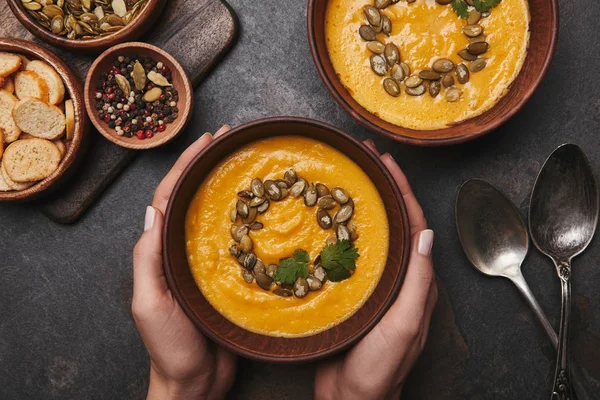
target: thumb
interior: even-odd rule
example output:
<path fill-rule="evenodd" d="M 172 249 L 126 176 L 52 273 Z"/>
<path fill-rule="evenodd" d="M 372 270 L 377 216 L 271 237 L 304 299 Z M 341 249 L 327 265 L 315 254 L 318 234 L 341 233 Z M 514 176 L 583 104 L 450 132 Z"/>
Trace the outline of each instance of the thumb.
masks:
<path fill-rule="evenodd" d="M 146 210 L 144 231 L 134 249 L 133 263 L 134 295 L 152 294 L 152 295 L 167 291 L 168 287 L 166 283 L 162 261 L 162 240 L 163 214 L 157 209 L 148 205 Z"/>

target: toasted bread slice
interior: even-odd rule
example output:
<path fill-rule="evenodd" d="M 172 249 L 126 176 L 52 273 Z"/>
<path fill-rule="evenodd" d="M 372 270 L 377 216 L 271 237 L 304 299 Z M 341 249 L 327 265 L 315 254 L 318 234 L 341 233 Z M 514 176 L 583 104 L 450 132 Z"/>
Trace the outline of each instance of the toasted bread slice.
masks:
<path fill-rule="evenodd" d="M 0 128 L 0 161 L 1 161 L 4 150 L 4 132 L 2 128 Z"/>
<path fill-rule="evenodd" d="M 2 160 L 2 164 L 6 171 L 8 177 L 13 181 L 18 183 L 35 182 L 44 179 L 50 175 L 57 169 L 61 159 L 60 151 L 51 141 L 36 138 L 34 139 L 19 140 L 9 145 L 6 149 Z"/>
<path fill-rule="evenodd" d="M 57 140 L 53 141 L 53 143 L 58 149 L 61 155 L 61 158 L 65 158 L 64 157 L 66 153 L 66 147 L 63 141 L 59 139 L 60 140 Z"/>
<path fill-rule="evenodd" d="M 13 142 L 19 138 L 21 131 L 15 123 L 12 115 L 12 111 L 18 100 L 10 93 L 4 90 L 0 90 L 0 128 L 2 128 L 4 132 L 4 142 L 9 143 Z"/>
<path fill-rule="evenodd" d="M 43 101 L 48 102 L 49 96 L 49 91 L 47 83 L 34 71 L 20 71 L 15 74 L 15 78 L 14 80 L 16 97 L 21 100 L 28 97 L 36 98 Z"/>
<path fill-rule="evenodd" d="M 34 98 L 27 98 L 19 101 L 14 107 L 12 114 L 14 121 L 21 130 L 39 138 L 51 140 L 57 139 L 63 135 L 65 131 L 66 121 L 63 113 L 55 106 Z"/>
<path fill-rule="evenodd" d="M 6 192 L 14 190 L 6 183 L 6 182 L 3 178 L 1 172 L 0 174 L 0 192 Z"/>
<path fill-rule="evenodd" d="M 44 62 L 39 60 L 33 60 L 27 65 L 26 70 L 36 72 L 41 78 L 45 80 L 49 89 L 49 102 L 55 105 L 59 103 L 64 99 L 65 89 L 62 79 L 58 73 L 51 66 Z"/>
<path fill-rule="evenodd" d="M 64 109 L 66 121 L 66 140 L 72 140 L 74 136 L 75 128 L 75 119 L 73 101 L 69 99 L 64 102 Z"/>
<path fill-rule="evenodd" d="M 15 182 L 10 178 L 6 172 L 6 170 L 3 163 L 0 166 L 0 175 L 1 175 L 3 179 L 10 188 L 16 191 L 19 191 L 24 190 L 28 188 L 33 185 L 33 182 L 19 183 Z"/>
<path fill-rule="evenodd" d="M 2 87 L 0 87 L 0 90 L 4 90 L 12 94 L 14 93 L 15 89 L 14 84 L 14 80 L 12 76 L 8 76 L 4 78 L 4 81 Z"/>
<path fill-rule="evenodd" d="M 12 53 L 0 52 L 0 77 L 5 77 L 17 71 L 20 67 L 22 62 L 20 57 L 17 55 Z"/>

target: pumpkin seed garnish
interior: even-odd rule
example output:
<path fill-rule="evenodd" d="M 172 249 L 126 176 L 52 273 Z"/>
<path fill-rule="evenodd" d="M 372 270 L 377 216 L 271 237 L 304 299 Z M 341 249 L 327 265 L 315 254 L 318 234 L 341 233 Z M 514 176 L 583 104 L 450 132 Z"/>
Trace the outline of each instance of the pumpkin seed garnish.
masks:
<path fill-rule="evenodd" d="M 480 58 L 478 58 L 478 59 L 472 62 L 470 66 L 470 70 L 473 72 L 478 72 L 485 68 L 485 67 L 487 63 L 486 59 Z"/>
<path fill-rule="evenodd" d="M 451 102 L 455 102 L 459 100 L 462 95 L 462 91 L 459 89 L 455 87 L 450 87 L 445 93 L 445 97 L 447 101 Z"/>
<path fill-rule="evenodd" d="M 331 195 L 325 195 L 327 196 L 320 197 L 318 201 L 318 207 L 326 210 L 330 210 L 334 208 L 337 203 L 336 202 Z"/>
<path fill-rule="evenodd" d="M 377 54 L 375 54 L 370 57 L 370 62 L 372 70 L 378 75 L 383 76 L 387 73 L 388 69 L 388 65 L 386 60 L 383 55 Z"/>
<path fill-rule="evenodd" d="M 470 77 L 469 71 L 467 67 L 462 63 L 457 65 L 456 72 L 457 78 L 459 82 L 459 83 L 464 84 L 468 82 Z"/>
<path fill-rule="evenodd" d="M 385 45 L 384 52 L 384 56 L 387 62 L 390 67 L 394 65 L 399 62 L 400 62 L 400 52 L 398 48 L 395 44 L 391 43 L 389 43 Z"/>
<path fill-rule="evenodd" d="M 332 219 L 327 210 L 323 209 L 324 208 L 319 208 L 316 215 L 319 226 L 324 229 L 330 229 L 333 223 Z"/>
<path fill-rule="evenodd" d="M 467 51 L 471 54 L 476 56 L 479 55 L 486 53 L 489 49 L 489 44 L 486 42 L 477 42 L 475 43 L 470 43 L 467 47 Z"/>
<path fill-rule="evenodd" d="M 382 54 L 384 51 L 385 45 L 382 43 L 378 41 L 374 40 L 367 43 L 367 47 L 372 53 L 377 54 Z"/>
<path fill-rule="evenodd" d="M 392 29 L 392 24 L 391 20 L 387 15 L 386 17 L 385 15 L 381 17 L 381 21 L 382 31 L 386 36 L 390 36 Z"/>
<path fill-rule="evenodd" d="M 379 10 L 373 6 L 367 5 L 369 6 L 365 6 L 363 10 L 365 17 L 371 26 L 379 26 L 381 23 L 381 16 Z"/>
<path fill-rule="evenodd" d="M 424 80 L 437 80 L 441 79 L 441 75 L 437 72 L 429 70 L 424 70 L 419 72 L 419 77 Z"/>
<path fill-rule="evenodd" d="M 258 178 L 254 178 L 251 182 L 251 190 L 253 195 L 259 197 L 263 197 L 265 192 L 264 187 L 262 181 Z"/>
<path fill-rule="evenodd" d="M 318 198 L 320 198 L 329 195 L 330 192 L 327 186 L 323 184 L 319 183 L 318 182 L 315 186 L 315 187 L 317 191 Z"/>
<path fill-rule="evenodd" d="M 425 85 L 423 84 L 421 84 L 415 87 L 405 87 L 405 91 L 408 95 L 415 96 L 420 96 L 424 94 L 426 90 Z"/>
<path fill-rule="evenodd" d="M 455 68 L 454 64 L 451 60 L 443 58 L 436 60 L 433 64 L 432 69 L 437 72 L 440 73 L 446 73 L 450 72 Z"/>
<path fill-rule="evenodd" d="M 430 96 L 434 98 L 440 93 L 441 87 L 441 83 L 438 79 L 437 81 L 431 81 L 428 88 Z"/>
<path fill-rule="evenodd" d="M 359 33 L 362 38 L 367 41 L 371 41 L 376 40 L 376 35 L 377 35 L 375 31 L 372 26 L 366 25 L 362 25 L 359 29 Z"/>
<path fill-rule="evenodd" d="M 400 95 L 400 87 L 396 81 L 394 79 L 390 78 L 385 78 L 383 82 L 383 85 L 386 92 L 390 95 L 394 97 L 396 97 Z"/>
<path fill-rule="evenodd" d="M 311 183 L 306 191 L 304 195 L 304 202 L 306 206 L 311 207 L 315 206 L 318 197 L 315 185 Z"/>
<path fill-rule="evenodd" d="M 418 75 L 412 75 L 404 81 L 404 85 L 408 88 L 415 88 L 419 86 L 423 81 L 423 79 Z"/>

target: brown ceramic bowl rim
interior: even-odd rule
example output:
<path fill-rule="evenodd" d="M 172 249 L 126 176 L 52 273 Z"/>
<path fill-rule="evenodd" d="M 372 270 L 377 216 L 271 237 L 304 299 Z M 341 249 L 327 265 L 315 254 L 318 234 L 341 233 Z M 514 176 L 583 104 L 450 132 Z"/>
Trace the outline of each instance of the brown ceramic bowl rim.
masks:
<path fill-rule="evenodd" d="M 176 138 L 185 128 L 189 122 L 192 116 L 194 93 L 191 83 L 187 74 L 180 64 L 172 55 L 158 47 L 144 42 L 126 42 L 114 46 L 106 50 L 96 58 L 90 68 L 86 77 L 83 97 L 89 118 L 96 129 L 107 139 L 113 143 L 126 148 L 137 150 L 145 150 L 155 148 L 167 144 Z M 124 140 L 113 130 L 108 131 L 103 125 L 98 122 L 99 118 L 96 111 L 87 100 L 92 98 L 91 91 L 95 90 L 92 80 L 101 62 L 110 57 L 116 57 L 116 54 L 124 50 L 130 50 L 135 52 L 135 49 L 144 49 L 156 54 L 157 58 L 165 59 L 175 67 L 175 71 L 170 71 L 181 77 L 182 83 L 181 87 L 177 87 L 179 94 L 178 109 L 179 107 L 179 116 L 174 122 L 168 125 L 168 130 L 154 137 L 156 140 L 140 140 L 139 143 L 131 143 Z"/>
<path fill-rule="evenodd" d="M 306 118 L 296 117 L 269 117 L 248 122 L 234 128 L 225 134 L 215 139 L 197 155 L 184 170 L 175 185 L 169 200 L 164 217 L 163 234 L 163 260 L 168 284 L 176 299 L 190 319 L 201 332 L 211 340 L 231 352 L 246 358 L 268 363 L 286 364 L 311 362 L 323 359 L 345 350 L 354 345 L 368 333 L 382 318 L 396 299 L 405 278 L 410 252 L 410 225 L 406 207 L 400 189 L 391 174 L 379 158 L 361 142 L 342 130 L 323 122 Z M 281 123 L 295 123 L 327 130 L 351 143 L 359 149 L 377 166 L 378 172 L 382 174 L 392 190 L 395 200 L 398 204 L 402 219 L 402 229 L 404 236 L 404 249 L 397 279 L 387 297 L 368 323 L 352 336 L 345 338 L 334 346 L 310 355 L 278 357 L 251 351 L 246 348 L 239 347 L 223 339 L 204 324 L 194 313 L 191 306 L 187 303 L 175 278 L 168 254 L 169 250 L 166 245 L 169 241 L 168 236 L 169 228 L 172 224 L 174 200 L 184 183 L 186 177 L 197 163 L 208 153 L 233 136 L 243 134 L 246 129 Z M 347 321 L 343 321 L 337 326 L 341 326 Z M 231 148 L 228 154 L 236 150 Z M 287 135 L 283 132 L 281 136 Z M 235 325 L 240 329 L 245 329 Z"/>
<path fill-rule="evenodd" d="M 72 99 L 75 114 L 74 135 L 66 153 L 56 170 L 49 176 L 24 190 L 16 191 L 0 192 L 0 201 L 19 201 L 30 200 L 40 195 L 62 178 L 66 171 L 75 163 L 78 153 L 81 149 L 84 136 L 89 132 L 89 124 L 83 102 L 83 91 L 81 83 L 72 70 L 59 57 L 43 47 L 32 42 L 20 39 L 6 38 L 0 38 L 0 50 L 13 52 L 46 62 L 53 67 L 62 79 L 70 99 Z M 61 70 L 66 72 L 64 75 Z"/>
<path fill-rule="evenodd" d="M 152 26 L 152 22 L 165 4 L 165 0 L 148 0 L 148 2 L 138 16 L 122 29 L 110 35 L 93 39 L 82 40 L 80 39 L 70 39 L 53 33 L 40 26 L 22 5 L 20 0 L 7 0 L 9 6 L 16 17 L 25 27 L 28 30 L 37 37 L 46 42 L 57 46 L 72 50 L 87 52 L 98 52 L 115 44 L 123 42 L 127 40 L 133 40 L 142 35 Z M 133 37 L 129 36 L 138 29 L 146 23 L 149 27 L 140 29 L 138 34 Z"/>
<path fill-rule="evenodd" d="M 517 103 L 507 112 L 496 118 L 491 123 L 483 125 L 472 133 L 466 135 L 448 138 L 438 139 L 417 138 L 412 136 L 396 134 L 371 122 L 355 111 L 354 107 L 348 103 L 332 84 L 331 79 L 337 79 L 337 77 L 332 77 L 327 74 L 323 65 L 324 59 L 329 60 L 329 54 L 319 54 L 315 29 L 315 3 L 322 1 L 328 2 L 330 0 L 308 0 L 307 21 L 307 30 L 310 49 L 317 71 L 328 90 L 339 104 L 357 121 L 370 130 L 395 141 L 413 145 L 431 147 L 458 144 L 476 139 L 494 130 L 509 120 L 527 103 L 546 75 L 556 49 L 559 25 L 558 0 L 548 0 L 551 5 L 550 12 L 552 16 L 552 35 L 550 47 L 544 58 L 541 72 L 534 77 L 526 92 L 521 97 Z M 468 119 L 454 124 L 446 128 L 435 130 L 436 132 L 449 131 L 472 119 Z M 416 130 L 402 127 L 398 127 L 401 131 L 410 132 L 432 132 L 434 131 Z M 484 115 L 494 109 L 495 106 L 481 114 Z"/>

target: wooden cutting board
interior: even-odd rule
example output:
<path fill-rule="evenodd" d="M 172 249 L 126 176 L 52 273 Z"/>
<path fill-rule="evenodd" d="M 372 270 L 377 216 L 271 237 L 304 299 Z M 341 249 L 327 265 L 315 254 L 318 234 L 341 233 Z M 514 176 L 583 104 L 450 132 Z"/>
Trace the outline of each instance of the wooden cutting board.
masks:
<path fill-rule="evenodd" d="M 159 21 L 147 34 L 138 40 L 153 44 L 167 51 L 179 61 L 187 73 L 195 87 L 201 80 L 229 49 L 235 41 L 238 29 L 237 17 L 229 5 L 223 0 L 173 0 L 168 2 Z M 120 147 L 108 141 L 93 129 L 91 135 L 91 145 L 87 156 L 77 172 L 53 197 L 42 200 L 42 210 L 53 221 L 66 224 L 75 222 L 135 157 L 138 152 Z M 41 42 L 26 30 L 13 15 L 6 2 L 0 2 L 0 15 L 6 16 L 0 26 L 0 37 L 20 38 L 35 41 L 51 49 L 71 66 L 83 82 L 94 56 L 71 53 L 51 46 Z"/>

